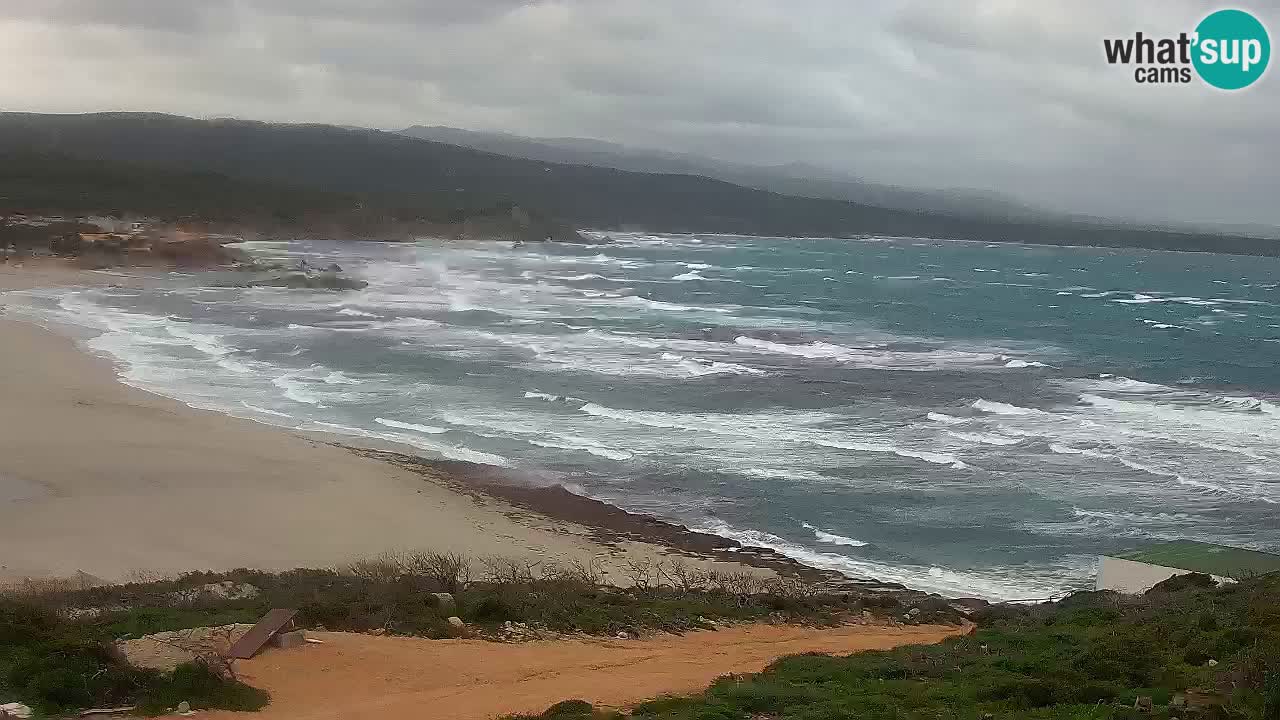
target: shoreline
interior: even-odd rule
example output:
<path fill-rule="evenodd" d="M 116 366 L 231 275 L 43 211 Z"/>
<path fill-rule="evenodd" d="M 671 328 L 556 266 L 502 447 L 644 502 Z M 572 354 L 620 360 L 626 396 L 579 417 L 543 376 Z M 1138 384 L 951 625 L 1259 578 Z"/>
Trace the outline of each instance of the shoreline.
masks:
<path fill-rule="evenodd" d="M 893 592 L 915 591 L 899 583 L 884 582 L 871 578 L 857 578 L 810 566 L 768 547 L 746 545 L 736 540 L 700 531 L 646 514 L 632 512 L 606 502 L 572 492 L 560 484 L 538 485 L 527 482 L 517 473 L 506 468 L 453 460 L 433 460 L 407 453 L 336 443 L 331 443 L 362 456 L 375 458 L 405 468 L 422 476 L 451 484 L 458 492 L 503 500 L 521 511 L 541 517 L 575 524 L 588 529 L 593 540 L 609 546 L 632 541 L 660 545 L 688 558 L 709 558 L 797 578 L 833 589 L 854 589 Z"/>
<path fill-rule="evenodd" d="M 7 458 L 0 476 L 0 582 L 88 574 L 115 582 L 160 574 L 252 567 L 267 570 L 320 567 L 409 548 L 454 551 L 474 558 L 501 554 L 562 563 L 593 558 L 617 584 L 628 562 L 658 562 L 677 555 L 702 568 L 832 580 L 832 576 L 765 549 L 738 553 L 735 541 L 695 532 L 554 488 L 538 488 L 501 469 L 338 445 L 334 435 L 295 431 L 192 406 L 122 383 L 114 361 L 90 352 L 71 337 L 26 319 L 5 315 L 0 304 L 0 397 L 0 457 Z M 95 275 L 62 264 L 42 263 L 30 268 L 0 267 L 0 291 L 121 283 L 129 278 Z"/>

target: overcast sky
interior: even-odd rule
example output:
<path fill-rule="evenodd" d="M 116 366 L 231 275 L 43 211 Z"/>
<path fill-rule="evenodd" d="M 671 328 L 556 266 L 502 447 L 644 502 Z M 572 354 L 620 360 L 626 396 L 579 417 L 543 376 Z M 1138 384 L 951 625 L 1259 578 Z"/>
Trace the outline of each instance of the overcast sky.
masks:
<path fill-rule="evenodd" d="M 1245 92 L 1219 92 L 1202 85 L 1138 86 L 1130 69 L 1105 65 L 1101 38 L 1188 32 L 1217 2 L 1170 0 L 1116 3 L 1109 0 L 938 0 L 934 2 L 829 0 L 3 0 L 0 4 L 0 108 L 42 112 L 136 110 L 396 128 L 423 123 L 542 136 L 579 136 L 760 163 L 815 162 L 873 180 L 925 187 L 965 187 L 1000 191 L 1046 207 L 1114 216 L 1280 225 L 1280 79 L 1275 68 Z M 1249 8 L 1276 34 L 1280 13 L 1256 2 Z"/>

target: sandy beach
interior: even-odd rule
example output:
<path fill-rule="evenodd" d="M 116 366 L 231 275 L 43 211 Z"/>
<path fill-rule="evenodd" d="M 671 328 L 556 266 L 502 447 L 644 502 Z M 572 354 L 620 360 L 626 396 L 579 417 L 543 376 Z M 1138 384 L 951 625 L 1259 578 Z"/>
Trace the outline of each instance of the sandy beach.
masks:
<path fill-rule="evenodd" d="M 44 328 L 0 316 L 0 515 L 0 579 L 65 576 L 80 571 L 109 580 L 203 569 L 322 567 L 391 550 L 426 549 L 461 552 L 474 557 L 495 554 L 558 561 L 593 558 L 614 570 L 628 558 L 656 558 L 668 552 L 661 545 L 638 542 L 603 542 L 587 527 L 543 517 L 483 493 L 460 493 L 448 479 L 357 454 L 312 437 L 200 410 L 118 383 L 111 362 L 82 352 L 73 341 Z M 121 279 L 51 265 L 0 268 L 0 292 L 31 287 L 116 282 Z"/>

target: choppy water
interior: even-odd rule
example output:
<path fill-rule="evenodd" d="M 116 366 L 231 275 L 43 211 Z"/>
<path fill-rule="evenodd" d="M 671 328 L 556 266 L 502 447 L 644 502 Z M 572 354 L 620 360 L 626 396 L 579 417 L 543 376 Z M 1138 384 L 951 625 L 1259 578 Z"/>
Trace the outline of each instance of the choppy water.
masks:
<path fill-rule="evenodd" d="M 449 244 L 253 243 L 247 248 L 264 256 L 338 263 L 372 283 L 365 291 L 338 294 L 280 289 L 219 289 L 216 275 L 175 275 L 151 289 L 9 294 L 42 315 L 102 331 L 89 344 L 119 359 L 125 381 L 196 405 L 279 425 L 395 440 L 436 456 L 522 468 L 598 498 L 783 552 L 818 566 L 956 595 L 1030 599 L 1091 582 L 1095 554 L 1148 541 L 1191 538 L 1280 551 L 1280 261 L 1266 258 L 981 244 L 914 239 L 846 240 L 611 234 L 608 246 Z"/>

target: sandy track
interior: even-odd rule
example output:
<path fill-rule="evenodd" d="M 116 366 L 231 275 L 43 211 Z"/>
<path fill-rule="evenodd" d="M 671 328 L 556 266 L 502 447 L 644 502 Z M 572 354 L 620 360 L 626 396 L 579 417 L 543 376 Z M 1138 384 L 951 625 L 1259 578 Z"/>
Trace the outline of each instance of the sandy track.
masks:
<path fill-rule="evenodd" d="M 559 700 L 578 698 L 615 708 L 665 694 L 696 692 L 726 673 L 758 671 L 780 656 L 816 651 L 837 654 L 940 641 L 965 629 L 933 626 L 901 627 L 853 626 L 830 629 L 758 625 L 641 640 L 577 640 L 503 644 L 469 640 L 430 640 L 337 633 L 310 633 L 325 642 L 288 650 L 271 650 L 239 667 L 244 680 L 272 692 L 273 703 L 255 718 L 262 720 L 422 720 L 480 720 L 514 712 L 539 712 Z M 248 716 L 232 713 L 201 713 L 201 717 L 223 720 L 242 720 Z"/>

